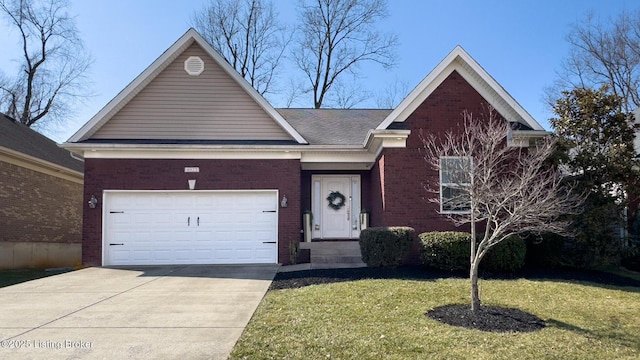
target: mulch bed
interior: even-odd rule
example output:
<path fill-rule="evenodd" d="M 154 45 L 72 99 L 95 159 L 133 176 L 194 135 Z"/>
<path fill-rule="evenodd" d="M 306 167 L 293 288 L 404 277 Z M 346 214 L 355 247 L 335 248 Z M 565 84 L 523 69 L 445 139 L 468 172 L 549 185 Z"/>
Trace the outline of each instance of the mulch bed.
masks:
<path fill-rule="evenodd" d="M 298 288 L 306 286 L 367 279 L 402 279 L 431 281 L 444 278 L 467 278 L 468 274 L 447 272 L 416 266 L 408 266 L 394 269 L 374 268 L 334 269 L 308 270 L 278 273 L 271 285 L 270 290 L 274 290 Z M 452 304 L 430 310 L 425 315 L 431 318 L 451 325 L 491 332 L 528 332 L 540 330 L 545 327 L 545 321 L 533 315 L 516 309 L 493 306 L 482 306 L 477 314 L 471 313 L 470 304 Z M 640 281 L 633 279 L 609 273 L 594 271 L 563 268 L 559 269 L 528 269 L 513 275 L 497 275 L 485 273 L 481 277 L 485 279 L 515 279 L 524 278 L 532 280 L 561 281 L 566 282 L 588 282 L 592 285 L 626 287 L 640 287 Z"/>
<path fill-rule="evenodd" d="M 440 307 L 430 310 L 425 315 L 433 319 L 450 325 L 490 332 L 531 332 L 543 329 L 546 325 L 545 321 L 536 316 L 517 309 L 494 306 L 481 306 L 477 314 L 475 314 L 471 311 L 470 304 L 454 304 Z"/>

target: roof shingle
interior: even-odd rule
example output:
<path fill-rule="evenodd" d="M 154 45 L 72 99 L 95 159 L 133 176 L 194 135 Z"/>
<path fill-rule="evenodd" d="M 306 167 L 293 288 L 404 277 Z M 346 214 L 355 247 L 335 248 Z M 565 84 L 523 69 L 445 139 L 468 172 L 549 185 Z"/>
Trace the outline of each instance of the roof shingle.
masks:
<path fill-rule="evenodd" d="M 33 157 L 59 165 L 78 172 L 83 172 L 84 167 L 83 162 L 71 157 L 70 152 L 59 147 L 56 142 L 5 115 L 0 112 L 0 147 L 4 147 Z"/>
<path fill-rule="evenodd" d="M 374 129 L 391 113 L 391 109 L 299 109 L 281 108 L 276 109 L 295 129 L 299 133 L 308 141 L 310 145 L 362 145 L 369 131 Z"/>

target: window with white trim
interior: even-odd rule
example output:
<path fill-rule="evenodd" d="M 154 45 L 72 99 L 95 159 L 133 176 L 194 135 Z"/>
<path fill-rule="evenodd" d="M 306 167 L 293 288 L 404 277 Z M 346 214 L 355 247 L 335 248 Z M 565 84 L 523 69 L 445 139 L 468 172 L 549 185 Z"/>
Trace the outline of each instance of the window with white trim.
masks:
<path fill-rule="evenodd" d="M 472 159 L 469 157 L 454 157 L 444 156 L 440 158 L 440 211 L 443 213 L 470 213 L 470 198 L 469 193 L 471 185 L 471 179 Z"/>

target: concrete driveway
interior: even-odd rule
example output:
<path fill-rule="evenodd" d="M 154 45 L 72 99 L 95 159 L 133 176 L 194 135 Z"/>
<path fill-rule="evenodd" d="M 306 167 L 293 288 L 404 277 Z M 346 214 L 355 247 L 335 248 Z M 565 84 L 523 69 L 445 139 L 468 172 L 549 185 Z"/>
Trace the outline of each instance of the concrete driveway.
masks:
<path fill-rule="evenodd" d="M 277 270 L 277 265 L 249 265 L 235 266 L 190 265 L 186 266 L 155 266 L 128 268 L 90 268 L 36 280 L 0 289 L 0 359 L 109 359 L 140 358 L 151 359 L 226 359 L 266 292 Z"/>

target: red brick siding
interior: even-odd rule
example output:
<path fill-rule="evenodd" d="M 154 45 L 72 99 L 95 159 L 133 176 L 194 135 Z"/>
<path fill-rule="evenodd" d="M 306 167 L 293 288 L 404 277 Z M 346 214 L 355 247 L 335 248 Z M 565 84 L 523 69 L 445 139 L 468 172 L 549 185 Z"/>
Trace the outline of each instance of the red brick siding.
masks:
<path fill-rule="evenodd" d="M 61 243 L 81 243 L 82 199 L 82 184 L 49 175 L 9 163 L 0 161 L 0 242 L 32 242 Z"/>
<path fill-rule="evenodd" d="M 101 199 L 104 190 L 188 190 L 187 179 L 197 179 L 196 190 L 237 190 L 260 189 L 278 189 L 280 197 L 288 197 L 288 207 L 279 209 L 279 229 L 278 262 L 285 264 L 290 263 L 290 244 L 299 240 L 301 225 L 300 194 L 300 165 L 298 160 L 222 160 L 148 159 L 144 160 L 134 159 L 85 159 L 85 185 L 84 192 L 85 202 L 89 200 L 92 194 Z M 83 263 L 87 265 L 100 265 L 102 250 L 101 202 L 96 209 L 86 208 L 84 214 L 83 239 Z M 184 173 L 184 167 L 200 167 L 200 173 Z"/>
<path fill-rule="evenodd" d="M 428 231 L 469 230 L 456 228 L 446 218 L 438 213 L 438 204 L 427 201 L 438 194 L 428 193 L 423 186 L 429 179 L 437 181 L 439 173 L 428 168 L 419 150 L 423 146 L 419 134 L 442 133 L 455 128 L 463 122 L 462 114 L 465 109 L 476 117 L 488 113 L 488 102 L 455 71 L 407 118 L 406 123 L 411 131 L 405 149 L 385 149 L 372 171 L 372 180 L 378 186 L 383 197 L 378 207 L 374 207 L 372 215 L 373 226 L 390 226 L 399 225 L 415 227 L 417 233 Z"/>

